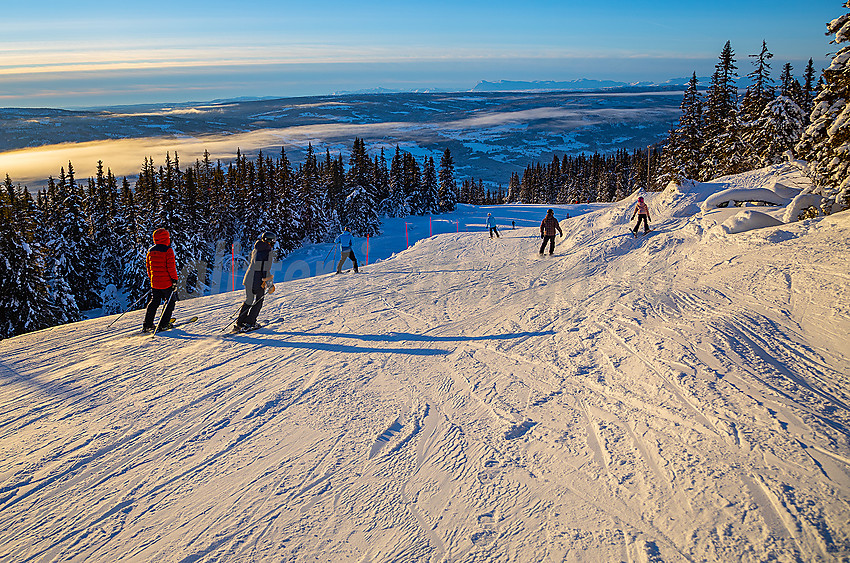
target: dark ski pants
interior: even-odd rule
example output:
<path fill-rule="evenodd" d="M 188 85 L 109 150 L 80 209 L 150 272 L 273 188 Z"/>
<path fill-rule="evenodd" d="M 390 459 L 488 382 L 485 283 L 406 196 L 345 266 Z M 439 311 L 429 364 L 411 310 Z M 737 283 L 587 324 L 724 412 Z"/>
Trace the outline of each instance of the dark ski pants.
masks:
<path fill-rule="evenodd" d="M 496 227 L 494 226 L 489 228 L 490 238 L 493 238 L 494 232 L 496 237 L 496 238 L 500 238 L 500 235 Z"/>
<path fill-rule="evenodd" d="M 633 230 L 634 233 L 637 233 L 642 220 L 643 221 L 644 227 L 644 233 L 649 232 L 648 221 L 648 215 L 644 214 L 639 214 L 637 222 Z"/>
<path fill-rule="evenodd" d="M 151 289 L 151 298 L 147 306 L 143 328 L 148 329 L 153 328 L 156 312 L 162 302 L 167 302 L 159 324 L 157 331 L 165 329 L 168 325 L 171 319 L 176 302 L 176 294 L 172 300 L 173 288 L 167 288 L 165 289 Z"/>
<path fill-rule="evenodd" d="M 553 254 L 554 250 L 555 242 L 555 235 L 545 235 L 539 251 L 540 255 L 544 253 L 544 249 L 548 241 L 549 245 L 549 254 Z"/>
<path fill-rule="evenodd" d="M 341 257 L 337 267 L 337 273 L 341 273 L 343 265 L 349 257 L 353 263 L 353 268 L 355 272 L 358 272 L 358 262 L 353 250 L 351 249 L 341 251 Z"/>
<path fill-rule="evenodd" d="M 237 326 L 255 325 L 264 300 L 265 293 L 265 289 L 261 284 L 250 287 L 246 287 L 246 299 L 241 308 L 236 322 Z"/>

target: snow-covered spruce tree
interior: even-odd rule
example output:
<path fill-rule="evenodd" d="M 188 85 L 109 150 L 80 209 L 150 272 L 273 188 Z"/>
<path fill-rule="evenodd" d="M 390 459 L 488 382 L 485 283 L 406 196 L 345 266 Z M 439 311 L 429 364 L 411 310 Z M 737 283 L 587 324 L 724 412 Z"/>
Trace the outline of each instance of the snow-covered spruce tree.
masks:
<path fill-rule="evenodd" d="M 780 96 L 770 102 L 763 110 L 761 115 L 754 125 L 754 130 L 751 140 L 753 149 L 754 167 L 758 168 L 783 162 L 785 158 L 786 151 L 792 150 L 800 138 L 803 131 L 805 118 L 802 110 L 790 97 Z"/>
<path fill-rule="evenodd" d="M 122 260 L 123 268 L 121 280 L 122 288 L 126 293 L 130 304 L 140 300 L 149 290 L 148 278 L 146 270 L 145 258 L 151 235 L 144 212 L 139 207 L 136 202 L 136 196 L 130 186 L 128 180 L 124 177 L 122 184 L 119 207 L 119 220 L 125 233 L 122 249 Z"/>
<path fill-rule="evenodd" d="M 759 54 L 749 56 L 755 59 L 753 63 L 755 68 L 748 76 L 753 83 L 748 87 L 738 110 L 738 119 L 740 126 L 740 137 L 742 141 L 738 155 L 741 168 L 749 169 L 759 167 L 761 160 L 761 156 L 765 151 L 765 147 L 761 143 L 764 139 L 758 129 L 760 119 L 765 108 L 775 97 L 775 91 L 773 80 L 770 76 L 770 65 L 768 61 L 774 56 L 767 50 L 764 40 Z"/>
<path fill-rule="evenodd" d="M 26 203 L 19 198 L 10 178 L 7 174 L 3 187 L 0 191 L 0 288 L 0 310 L 5 311 L 0 320 L 0 339 L 31 331 L 49 327 L 60 322 L 55 304 L 51 300 L 44 274 L 44 249 L 36 242 L 34 234 L 35 227 L 29 214 Z"/>
<path fill-rule="evenodd" d="M 349 161 L 350 166 L 346 176 L 346 190 L 349 194 L 346 199 L 343 213 L 340 219 L 341 226 L 357 236 L 372 236 L 380 234 L 380 222 L 374 197 L 374 174 L 371 169 L 372 163 L 366 152 L 365 143 L 362 139 L 356 138 Z"/>
<path fill-rule="evenodd" d="M 808 126 L 810 122 L 810 117 L 814 107 L 814 100 L 816 93 L 815 71 L 814 69 L 813 60 L 810 58 L 808 62 L 804 73 L 803 96 L 803 100 L 800 105 L 806 117 L 806 125 Z"/>
<path fill-rule="evenodd" d="M 796 147 L 799 157 L 808 161 L 808 168 L 814 184 L 813 192 L 823 196 L 822 211 L 827 213 L 850 208 L 850 46 L 844 45 L 834 56 L 830 65 L 823 73 L 824 86 L 815 99 L 810 123 Z M 828 33 L 835 36 L 832 43 L 839 44 L 850 42 L 850 13 L 846 13 L 827 24 Z M 842 6 L 850 9 L 850 0 Z"/>
<path fill-rule="evenodd" d="M 404 216 L 412 214 L 421 215 L 424 213 L 423 208 L 425 204 L 422 192 L 421 177 L 421 170 L 418 163 L 412 154 L 405 152 L 403 156 L 403 167 L 404 189 L 405 196 L 404 203 Z"/>
<path fill-rule="evenodd" d="M 389 195 L 379 202 L 379 214 L 386 217 L 403 217 L 409 214 L 410 210 L 407 206 L 407 185 L 405 171 L 405 159 L 406 153 L 402 153 L 399 146 L 396 145 L 394 156 L 391 160 L 388 177 Z"/>
<path fill-rule="evenodd" d="M 793 75 L 793 67 L 790 63 L 786 63 L 783 68 L 780 78 L 780 86 L 779 95 L 789 97 L 802 109 L 805 103 L 805 95 L 803 87 L 797 79 Z"/>
<path fill-rule="evenodd" d="M 88 219 L 83 212 L 84 198 L 83 191 L 74 182 L 69 182 L 68 189 L 64 190 L 60 187 L 60 192 L 64 191 L 68 194 L 63 203 L 64 216 L 60 218 L 61 226 L 59 233 L 62 239 L 50 244 L 57 254 L 56 258 L 63 275 L 71 289 L 79 308 L 83 311 L 100 307 L 100 293 L 103 288 L 101 280 L 101 265 L 98 247 L 90 237 Z M 69 180 L 74 177 L 69 174 Z"/>
<path fill-rule="evenodd" d="M 308 147 L 304 162 L 298 175 L 300 182 L 299 196 L 300 208 L 299 214 L 304 232 L 304 241 L 316 243 L 325 241 L 330 235 L 328 222 L 325 213 L 326 206 L 324 200 L 326 193 L 323 187 L 317 160 L 311 143 L 308 143 Z"/>
<path fill-rule="evenodd" d="M 277 178 L 276 182 L 278 187 L 279 226 L 276 233 L 278 237 L 277 246 L 284 253 L 289 253 L 301 244 L 303 228 L 299 211 L 300 205 L 298 200 L 299 196 L 296 184 L 296 177 L 283 147 L 277 162 L 275 174 Z M 335 204 L 340 210 L 344 202 L 340 202 Z"/>
<path fill-rule="evenodd" d="M 706 94 L 703 117 L 703 157 L 700 180 L 707 180 L 734 172 L 738 168 L 736 153 L 738 146 L 737 96 L 735 82 L 737 76 L 734 53 L 728 40 L 721 53 Z"/>
<path fill-rule="evenodd" d="M 435 163 L 433 157 L 426 157 L 423 169 L 421 190 L 422 194 L 422 207 L 421 212 L 424 214 L 434 214 L 439 213 L 439 187 L 437 173 Z"/>
<path fill-rule="evenodd" d="M 346 199 L 344 207 L 344 214 L 341 223 L 341 227 L 360 237 L 380 235 L 380 220 L 376 211 L 376 205 L 368 189 L 361 187 L 355 187 Z"/>
<path fill-rule="evenodd" d="M 454 211 L 456 207 L 457 197 L 457 186 L 455 176 L 454 163 L 449 149 L 447 148 L 442 155 L 439 173 L 439 205 L 440 211 L 444 213 Z"/>
<path fill-rule="evenodd" d="M 694 72 L 683 97 L 680 107 L 682 113 L 677 127 L 670 132 L 664 149 L 661 166 L 661 180 L 663 186 L 671 181 L 683 178 L 694 179 L 699 179 L 701 175 L 703 132 L 703 105 L 698 90 L 698 78 Z"/>
<path fill-rule="evenodd" d="M 520 178 L 517 172 L 512 172 L 509 180 L 508 187 L 508 191 L 506 197 L 506 203 L 514 203 L 518 201 L 520 186 Z"/>

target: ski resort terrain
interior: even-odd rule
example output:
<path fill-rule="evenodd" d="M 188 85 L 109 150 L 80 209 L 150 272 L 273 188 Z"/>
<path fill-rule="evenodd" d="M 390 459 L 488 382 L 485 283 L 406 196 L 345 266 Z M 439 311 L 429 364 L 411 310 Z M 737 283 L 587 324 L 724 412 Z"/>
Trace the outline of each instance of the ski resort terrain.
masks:
<path fill-rule="evenodd" d="M 480 208 L 482 228 L 423 237 L 409 248 L 361 267 L 361 273 L 333 273 L 278 283 L 259 316 L 265 327 L 247 334 L 226 335 L 244 293 L 240 290 L 178 302 L 177 320 L 197 315 L 200 320 L 154 336 L 129 337 L 141 328 L 143 311 L 102 317 L 0 341 L 0 560 L 8 562 L 246 561 L 410 562 L 536 561 L 850 561 L 850 211 L 801 221 L 791 220 L 806 180 L 792 164 L 780 165 L 706 183 L 672 185 L 660 193 L 635 193 L 622 202 L 581 207 L 555 206 L 565 237 L 557 238 L 554 256 L 541 255 L 538 225 L 547 207 L 518 205 Z M 650 208 L 652 231 L 633 236 L 630 218 L 639 194 Z M 488 211 L 500 220 L 501 239 L 482 229 Z"/>

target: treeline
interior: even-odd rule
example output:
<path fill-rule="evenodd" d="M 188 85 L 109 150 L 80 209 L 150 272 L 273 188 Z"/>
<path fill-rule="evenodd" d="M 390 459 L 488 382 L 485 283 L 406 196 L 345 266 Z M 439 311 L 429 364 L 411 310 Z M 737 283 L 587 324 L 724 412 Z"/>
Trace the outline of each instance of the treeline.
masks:
<path fill-rule="evenodd" d="M 208 153 L 187 167 L 181 167 L 177 154 L 160 164 L 147 157 L 133 185 L 126 177 L 119 180 L 99 161 L 96 175 L 81 182 L 76 178 L 72 162 L 47 181 L 47 186 L 33 195 L 27 187 L 16 186 L 7 174 L 0 195 L 0 338 L 82 319 L 82 311 L 101 307 L 119 290 L 132 302 L 143 298 L 148 290 L 145 259 L 152 231 L 161 226 L 170 230 L 180 273 L 188 293 L 201 294 L 207 289 L 207 265 L 214 265 L 217 243 L 249 245 L 265 230 L 277 233 L 279 249 L 284 255 L 306 243 L 330 241 L 344 228 L 359 236 L 380 234 L 380 217 L 446 212 L 455 209 L 457 192 L 452 155 L 445 149 L 438 170 L 432 156 L 420 161 L 397 147 L 389 162 L 383 150 L 370 157 L 362 140 L 356 138 L 346 167 L 342 155 L 318 157 L 309 145 L 303 162 L 294 167 L 283 149 L 274 157 L 261 152 L 253 159 L 238 152 L 233 163 L 213 162 Z"/>
<path fill-rule="evenodd" d="M 549 164 L 536 163 L 527 167 L 521 176 L 515 172 L 511 175 L 504 201 L 525 203 L 556 204 L 617 201 L 625 197 L 639 186 L 646 186 L 651 169 L 657 169 L 662 153 L 659 147 L 629 151 L 622 149 L 610 155 L 593 154 L 555 156 Z"/>

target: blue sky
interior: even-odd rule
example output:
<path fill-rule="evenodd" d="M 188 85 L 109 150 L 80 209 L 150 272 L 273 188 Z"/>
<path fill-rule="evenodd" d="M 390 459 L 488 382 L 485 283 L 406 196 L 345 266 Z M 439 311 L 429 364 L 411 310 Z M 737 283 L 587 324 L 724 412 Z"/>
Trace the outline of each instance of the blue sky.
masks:
<path fill-rule="evenodd" d="M 118 104 L 196 101 L 243 96 L 299 96 L 369 88 L 468 90 L 481 80 L 569 80 L 583 78 L 662 81 L 675 77 L 710 74 L 725 41 L 731 40 L 741 76 L 752 70 L 748 55 L 759 52 L 763 38 L 774 55 L 773 72 L 777 77 L 783 64 L 790 61 L 799 75 L 810 56 L 821 68 L 834 48 L 825 34 L 825 23 L 845 12 L 841 0 L 751 2 L 619 1 L 612 2 L 440 0 L 418 3 L 403 0 L 298 2 L 262 0 L 242 3 L 216 0 L 130 3 L 87 0 L 48 0 L 3 6 L 3 39 L 0 45 L 0 107 L 73 107 Z"/>

